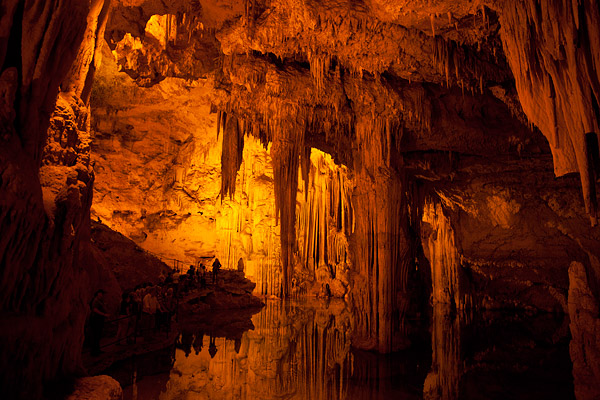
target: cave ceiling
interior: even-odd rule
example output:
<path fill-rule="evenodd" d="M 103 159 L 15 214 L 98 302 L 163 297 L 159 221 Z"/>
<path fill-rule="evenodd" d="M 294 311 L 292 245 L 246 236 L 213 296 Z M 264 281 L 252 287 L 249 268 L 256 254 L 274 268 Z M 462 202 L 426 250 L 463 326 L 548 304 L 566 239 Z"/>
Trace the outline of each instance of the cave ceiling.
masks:
<path fill-rule="evenodd" d="M 120 68 L 142 86 L 151 86 L 168 77 L 209 80 L 213 86 L 212 97 L 213 108 L 239 119 L 240 129 L 268 143 L 283 135 L 286 141 L 300 141 L 299 148 L 316 147 L 331 154 L 339 162 L 356 168 L 356 125 L 367 120 L 372 129 L 381 133 L 395 153 L 390 162 L 398 168 L 399 155 L 411 152 L 442 151 L 485 156 L 537 154 L 552 151 L 556 176 L 580 171 L 586 208 L 594 221 L 596 213 L 594 179 L 590 177 L 582 131 L 596 131 L 598 109 L 593 107 L 599 89 L 596 71 L 598 33 L 593 24 L 598 20 L 598 5 L 563 6 L 544 1 L 474 1 L 288 0 L 268 1 L 197 0 L 189 1 L 115 0 L 105 35 Z M 571 41 L 581 44 L 573 48 Z"/>
<path fill-rule="evenodd" d="M 402 130 L 402 151 L 443 150 L 473 154 L 502 153 L 529 147 L 539 150 L 539 143 L 526 124 L 514 90 L 514 80 L 503 55 L 497 13 L 487 5 L 470 2 L 295 1 L 261 2 L 202 1 L 198 2 L 122 1 L 115 4 L 106 35 L 121 68 L 141 85 L 150 86 L 169 76 L 191 79 L 209 77 L 215 81 L 214 102 L 218 107 L 243 117 L 269 136 L 267 120 L 280 112 L 292 112 L 306 127 L 306 144 L 329 152 L 349 165 L 353 119 L 362 114 L 387 123 L 393 122 Z M 165 28 L 152 30 L 151 16 L 172 14 L 170 37 Z"/>

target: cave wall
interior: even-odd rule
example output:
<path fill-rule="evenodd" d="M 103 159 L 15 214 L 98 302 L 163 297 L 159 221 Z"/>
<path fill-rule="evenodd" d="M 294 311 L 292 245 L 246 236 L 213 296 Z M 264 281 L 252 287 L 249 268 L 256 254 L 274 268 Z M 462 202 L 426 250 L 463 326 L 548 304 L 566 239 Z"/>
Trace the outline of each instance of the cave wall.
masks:
<path fill-rule="evenodd" d="M 295 1 L 261 2 L 117 0 L 109 17 L 109 1 L 11 1 L 3 2 L 0 20 L 0 124 L 2 145 L 0 149 L 0 257 L 2 272 L 0 304 L 3 320 L 3 370 L 12 371 L 3 378 L 22 397 L 39 397 L 42 382 L 77 370 L 88 298 L 102 272 L 88 257 L 89 219 L 94 175 L 90 168 L 90 118 L 88 106 L 92 82 L 102 56 L 102 36 L 106 36 L 121 69 L 142 86 L 152 86 L 149 99 L 184 98 L 196 91 L 195 103 L 172 103 L 188 118 L 174 126 L 155 108 L 133 113 L 121 104 L 101 101 L 109 94 L 98 93 L 96 139 L 111 157 L 93 161 L 130 190 L 128 203 L 146 196 L 144 205 L 115 214 L 120 200 L 99 184 L 102 200 L 94 214 L 126 228 L 130 236 L 167 250 L 167 239 L 195 236 L 190 242 L 201 249 L 168 255 L 194 260 L 227 251 L 226 264 L 234 266 L 240 257 L 249 261 L 247 270 L 263 277 L 264 292 L 289 294 L 298 249 L 312 250 L 297 232 L 299 183 L 306 182 L 316 196 L 319 188 L 298 176 L 308 176 L 307 148 L 318 147 L 354 171 L 357 181 L 352 200 L 355 226 L 349 246 L 355 279 L 351 300 L 360 319 L 354 333 L 370 347 L 385 351 L 395 348 L 396 323 L 406 311 L 409 275 L 418 245 L 411 243 L 412 208 L 408 208 L 404 153 L 434 151 L 515 157 L 518 166 L 481 171 L 484 161 L 467 172 L 483 179 L 464 180 L 457 172 L 441 174 L 419 160 L 414 177 L 434 179 L 424 211 L 423 247 L 431 265 L 434 301 L 465 309 L 470 303 L 490 307 L 531 307 L 542 310 L 567 310 L 575 316 L 587 297 L 599 298 L 598 230 L 584 224 L 585 215 L 597 221 L 599 59 L 598 4 L 583 0 L 567 5 L 549 0 L 503 1 L 480 4 L 433 2 L 416 6 L 403 2 Z M 193 141 L 197 125 L 214 131 L 213 105 L 230 118 L 223 134 L 240 144 L 229 158 L 221 149 L 221 166 L 227 166 L 224 181 L 203 189 L 192 181 L 204 159 L 218 155 L 213 138 L 205 148 Z M 529 162 L 520 158 L 544 152 L 544 144 L 524 122 L 532 122 L 550 142 L 555 175 L 579 171 L 584 203 L 576 197 L 571 176 L 555 182 L 545 168 L 534 164 L 531 175 L 516 172 Z M 597 319 L 592 311 L 589 319 L 572 318 L 573 359 L 596 350 L 584 338 Z M 135 166 L 170 164 L 152 181 L 135 174 L 124 159 L 144 145 L 152 156 Z M 110 95 L 140 94 L 130 87 L 118 88 L 123 80 L 110 71 L 94 90 L 116 91 Z M 191 218 L 210 229 L 221 226 L 221 238 L 207 238 L 188 227 L 172 235 Z M 317 264 L 334 262 L 325 258 L 324 223 L 316 223 L 321 234 L 307 234 L 320 244 L 312 249 Z M 256 137 L 254 156 L 239 158 L 244 133 Z M 588 288 L 565 297 L 569 282 L 566 267 L 574 260 L 584 268 L 573 269 L 571 284 Z M 247 190 L 230 190 L 261 185 L 261 198 L 250 199 Z M 258 143 L 272 143 L 273 168 Z M 158 225 L 165 235 L 153 238 L 145 229 Z M 205 95 L 204 77 L 214 82 L 209 101 Z M 215 216 L 198 218 L 199 214 L 205 207 Z M 281 226 L 280 234 L 272 231 L 272 218 Z M 323 204 L 305 189 L 309 202 Z M 216 208 L 220 188 L 224 207 Z M 218 161 L 207 172 L 215 178 Z M 551 190 L 533 193 L 542 183 Z M 490 181 L 500 173 L 501 184 Z M 259 237 L 248 232 L 264 229 Z"/>
<path fill-rule="evenodd" d="M 532 309 L 567 313 L 567 293 L 569 286 L 568 267 L 572 261 L 579 261 L 592 268 L 598 246 L 590 243 L 600 240 L 597 230 L 586 223 L 587 216 L 583 202 L 578 193 L 576 177 L 553 178 L 551 161 L 547 156 L 535 159 L 489 163 L 485 167 L 479 166 L 472 160 L 465 159 L 459 162 L 451 182 L 430 183 L 434 191 L 425 202 L 422 236 L 423 247 L 431 265 L 433 286 L 432 302 L 451 305 L 457 309 L 468 309 L 472 307 Z"/>
<path fill-rule="evenodd" d="M 277 276 L 279 261 L 279 230 L 275 224 L 273 185 L 273 169 L 269 151 L 254 137 L 243 138 L 245 133 L 231 117 L 229 127 L 217 128 L 222 116 L 211 112 L 211 83 L 203 79 L 166 78 L 151 88 L 140 87 L 124 71 L 119 72 L 114 56 L 105 44 L 103 48 L 104 61 L 97 74 L 92 94 L 92 157 L 96 174 L 95 199 L 92 209 L 92 218 L 100 220 L 133 240 L 144 249 L 163 258 L 168 265 L 186 269 L 192 264 L 217 256 L 225 269 L 237 269 L 239 259 L 243 260 L 246 275 L 256 283 L 256 292 L 263 294 L 277 294 L 280 282 Z M 222 167 L 228 165 L 222 149 L 234 129 L 236 142 L 240 131 L 243 145 L 231 151 L 234 166 L 232 188 L 238 189 L 230 192 L 221 180 Z"/>
<path fill-rule="evenodd" d="M 2 321 L 1 353 L 2 385 L 8 398 L 41 398 L 43 383 L 79 372 L 84 325 L 94 280 L 100 275 L 100 271 L 83 263 L 89 234 L 89 210 L 92 200 L 93 174 L 89 165 L 89 146 L 88 111 L 85 99 L 93 69 L 96 38 L 103 35 L 102 29 L 109 3 L 101 0 L 92 2 L 66 1 L 3 1 L 0 22 L 0 61 L 2 97 L 2 144 L 0 148 L 0 261 L 2 269 L 0 309 Z M 62 92 L 57 103 L 57 95 L 62 84 Z M 76 59 L 78 68 L 70 69 Z"/>

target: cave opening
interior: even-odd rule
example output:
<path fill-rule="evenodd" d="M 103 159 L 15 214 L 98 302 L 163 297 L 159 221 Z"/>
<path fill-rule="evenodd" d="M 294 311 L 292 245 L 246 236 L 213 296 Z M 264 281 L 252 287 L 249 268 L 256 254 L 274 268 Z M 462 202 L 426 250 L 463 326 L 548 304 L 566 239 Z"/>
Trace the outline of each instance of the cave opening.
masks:
<path fill-rule="evenodd" d="M 169 3 L 146 0 L 9 0 L 0 6 L 0 369 L 9 398 L 78 398 L 92 393 L 104 398 L 332 398 L 598 398 L 600 345 L 600 229 L 598 225 L 600 49 L 600 9 L 596 1 L 580 0 L 566 6 L 551 0 L 447 1 L 175 0 Z"/>

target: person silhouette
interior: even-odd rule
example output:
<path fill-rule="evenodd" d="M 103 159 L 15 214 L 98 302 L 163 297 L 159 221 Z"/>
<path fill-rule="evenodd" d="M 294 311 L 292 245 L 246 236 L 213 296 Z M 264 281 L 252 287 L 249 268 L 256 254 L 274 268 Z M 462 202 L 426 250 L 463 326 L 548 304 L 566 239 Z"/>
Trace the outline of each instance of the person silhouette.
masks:
<path fill-rule="evenodd" d="M 92 356 L 96 356 L 100 355 L 100 342 L 104 325 L 105 318 L 109 316 L 104 301 L 104 294 L 106 293 L 102 288 L 95 293 L 91 303 L 90 328 L 90 338 L 91 352 Z"/>
<path fill-rule="evenodd" d="M 212 265 L 213 267 L 213 285 L 216 285 L 217 283 L 218 273 L 221 267 L 221 264 L 218 258 L 215 258 L 215 260 Z"/>

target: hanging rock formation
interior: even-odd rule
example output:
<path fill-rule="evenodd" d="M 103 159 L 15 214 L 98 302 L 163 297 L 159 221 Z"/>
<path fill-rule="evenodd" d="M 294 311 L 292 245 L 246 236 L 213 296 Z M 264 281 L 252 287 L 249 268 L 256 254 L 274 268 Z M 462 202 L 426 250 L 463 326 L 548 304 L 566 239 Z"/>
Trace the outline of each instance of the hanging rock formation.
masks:
<path fill-rule="evenodd" d="M 594 226 L 599 216 L 596 181 L 600 176 L 598 171 L 599 165 L 598 143 L 600 112 L 600 56 L 597 51 L 600 46 L 600 7 L 597 2 L 581 0 L 569 4 L 550 1 L 505 1 L 502 8 L 502 29 L 501 36 L 506 56 L 515 77 L 515 84 L 523 110 L 530 121 L 538 127 L 550 144 L 554 158 L 555 173 L 559 176 L 574 171 L 579 171 L 586 209 Z"/>

